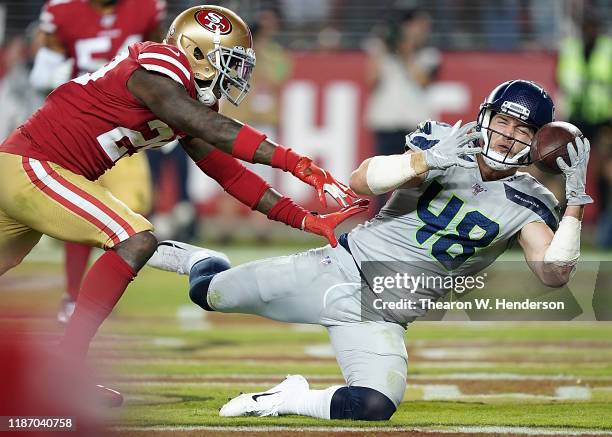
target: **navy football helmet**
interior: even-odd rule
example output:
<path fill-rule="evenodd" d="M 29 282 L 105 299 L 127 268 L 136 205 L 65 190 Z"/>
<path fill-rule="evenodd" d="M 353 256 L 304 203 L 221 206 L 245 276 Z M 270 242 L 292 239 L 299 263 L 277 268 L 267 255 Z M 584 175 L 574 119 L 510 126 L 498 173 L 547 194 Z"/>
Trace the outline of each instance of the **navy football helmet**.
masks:
<path fill-rule="evenodd" d="M 482 155 L 488 166 L 496 170 L 504 170 L 514 167 L 527 165 L 531 163 L 529 156 L 530 145 L 515 138 L 509 139 L 527 146 L 513 157 L 509 156 L 510 151 L 504 155 L 490 148 L 490 139 L 493 132 L 503 136 L 501 132 L 495 131 L 489 127 L 491 120 L 495 114 L 499 113 L 511 116 L 532 127 L 537 130 L 547 123 L 554 121 L 554 104 L 548 93 L 537 83 L 525 80 L 511 80 L 498 85 L 485 100 L 481 106 L 477 121 L 477 128 L 481 131 L 484 142 Z"/>

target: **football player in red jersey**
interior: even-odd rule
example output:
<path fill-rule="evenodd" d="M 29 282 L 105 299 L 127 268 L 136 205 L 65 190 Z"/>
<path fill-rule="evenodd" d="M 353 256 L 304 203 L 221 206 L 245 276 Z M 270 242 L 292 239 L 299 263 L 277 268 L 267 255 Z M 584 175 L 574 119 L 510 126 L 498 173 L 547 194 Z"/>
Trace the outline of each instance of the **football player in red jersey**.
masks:
<path fill-rule="evenodd" d="M 42 46 L 37 53 L 30 80 L 34 88 L 46 93 L 80 74 L 94 72 L 131 44 L 145 40 L 159 42 L 163 38 L 161 26 L 166 14 L 166 6 L 164 0 L 76 0 L 68 1 L 48 0 L 43 7 L 40 18 L 39 35 Z M 98 179 L 100 183 L 134 212 L 145 215 L 150 212 L 152 204 L 152 185 L 146 154 L 136 154 L 119 162 L 116 166 Z M 80 286 L 86 270 L 92 247 L 67 241 L 65 249 L 66 297 L 62 300 L 57 320 L 65 324 L 72 315 Z M 140 184 L 125 183 L 130 177 L 139 178 Z"/>
<path fill-rule="evenodd" d="M 242 19 L 230 10 L 215 6 L 198 6 L 185 11 L 174 20 L 164 44 L 148 42 L 134 44 L 108 64 L 94 73 L 81 76 L 59 87 L 50 94 L 42 108 L 0 146 L 0 264 L 0 274 L 20 263 L 43 233 L 62 240 L 102 247 L 107 251 L 90 267 L 80 290 L 75 311 L 67 326 L 61 345 L 62 350 L 78 359 L 84 359 L 91 340 L 137 273 L 156 249 L 157 243 L 150 222 L 127 207 L 94 181 L 123 157 L 179 139 L 184 149 L 200 168 L 237 199 L 277 221 L 325 237 L 335 246 L 334 228 L 345 219 L 365 209 L 360 202 L 351 204 L 354 193 L 307 158 L 267 140 L 265 135 L 248 126 L 220 115 L 213 109 L 222 96 L 237 105 L 248 91 L 251 72 L 255 62 L 250 31 Z M 237 159 L 268 165 L 287 171 L 316 189 L 323 204 L 327 192 L 345 208 L 327 215 L 312 214 L 276 192 L 262 179 L 245 168 Z M 139 184 L 139 180 L 126 180 L 127 184 Z"/>

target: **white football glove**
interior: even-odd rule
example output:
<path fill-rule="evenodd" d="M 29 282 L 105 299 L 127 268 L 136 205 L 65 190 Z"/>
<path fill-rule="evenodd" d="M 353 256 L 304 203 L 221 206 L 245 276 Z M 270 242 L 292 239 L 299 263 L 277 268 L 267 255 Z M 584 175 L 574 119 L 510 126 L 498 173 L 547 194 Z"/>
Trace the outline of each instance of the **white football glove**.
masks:
<path fill-rule="evenodd" d="M 570 161 L 570 166 L 565 162 L 562 157 L 558 157 L 556 160 L 558 166 L 565 175 L 566 183 L 566 197 L 568 206 L 576 206 L 588 204 L 593 202 L 592 198 L 586 194 L 586 176 L 590 150 L 590 141 L 586 138 L 575 137 L 575 147 L 571 142 L 567 144 L 567 148 Z"/>
<path fill-rule="evenodd" d="M 472 157 L 477 154 L 482 152 L 482 147 L 471 145 L 469 144 L 481 137 L 481 133 L 476 131 L 469 133 L 468 132 L 476 127 L 476 122 L 470 122 L 461 127 L 461 119 L 453 127 L 447 136 L 441 139 L 438 144 L 424 151 L 425 159 L 428 169 L 435 169 L 444 170 L 453 166 L 459 166 L 467 168 L 473 168 L 478 166 L 477 160 L 469 161 L 460 157 L 466 155 Z"/>

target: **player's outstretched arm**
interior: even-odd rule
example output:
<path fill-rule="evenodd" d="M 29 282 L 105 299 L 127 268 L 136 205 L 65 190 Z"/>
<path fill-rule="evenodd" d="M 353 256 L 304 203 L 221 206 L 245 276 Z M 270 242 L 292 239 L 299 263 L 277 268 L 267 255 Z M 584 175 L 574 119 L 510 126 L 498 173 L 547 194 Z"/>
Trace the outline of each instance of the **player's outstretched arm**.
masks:
<path fill-rule="evenodd" d="M 575 147 L 571 142 L 567 145 L 570 162 L 569 166 L 560 156 L 557 160 L 557 164 L 564 174 L 566 181 L 566 191 L 567 208 L 555 234 L 547 225 L 537 222 L 527 224 L 520 232 L 519 240 L 529 266 L 544 284 L 555 287 L 562 286 L 568 282 L 580 256 L 580 242 L 581 222 L 585 205 L 594 202 L 586 193 L 586 174 L 589 158 L 590 148 L 589 139 L 575 138 Z"/>
<path fill-rule="evenodd" d="M 266 215 L 269 219 L 282 222 L 292 227 L 325 237 L 334 248 L 338 244 L 334 234 L 335 227 L 348 218 L 360 212 L 367 210 L 367 201 L 360 200 L 336 212 L 321 216 L 307 211 L 288 198 L 283 196 L 276 191 L 259 176 L 246 168 L 243 164 L 228 154 L 219 150 L 197 138 L 188 138 L 181 140 L 181 145 L 202 171 L 217 181 L 228 194 L 250 207 Z"/>
<path fill-rule="evenodd" d="M 568 283 L 575 265 L 574 255 L 565 257 L 565 262 L 545 262 L 547 251 L 553 252 L 557 249 L 550 249 L 555 234 L 547 225 L 541 222 L 533 222 L 524 226 L 520 232 L 518 240 L 524 254 L 525 259 L 530 268 L 543 284 L 552 287 L 561 287 Z"/>
<path fill-rule="evenodd" d="M 377 156 L 364 160 L 360 165 L 351 175 L 349 185 L 357 195 L 377 195 L 386 193 L 400 187 L 405 188 L 409 188 L 419 186 L 425 180 L 428 171 L 424 159 L 424 154 L 420 152 L 409 151 L 402 155 Z"/>
<path fill-rule="evenodd" d="M 325 192 L 329 194 L 342 206 L 346 206 L 352 202 L 351 197 L 357 197 L 348 187 L 337 181 L 329 173 L 315 165 L 312 160 L 267 140 L 266 135 L 248 126 L 218 113 L 190 97 L 181 85 L 168 78 L 139 68 L 133 73 L 128 82 L 129 91 L 162 120 L 171 126 L 205 142 L 243 161 L 264 164 L 290 172 L 299 179 L 315 188 L 322 204 L 326 206 Z M 197 150 L 192 150 L 196 160 L 200 158 Z"/>

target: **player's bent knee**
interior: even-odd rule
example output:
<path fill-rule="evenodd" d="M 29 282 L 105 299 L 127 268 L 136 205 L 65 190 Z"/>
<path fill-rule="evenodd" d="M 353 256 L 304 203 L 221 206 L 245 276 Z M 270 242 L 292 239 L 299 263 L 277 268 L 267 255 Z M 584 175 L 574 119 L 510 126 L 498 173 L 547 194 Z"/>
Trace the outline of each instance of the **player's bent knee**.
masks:
<path fill-rule="evenodd" d="M 140 270 L 156 250 L 158 241 L 154 235 L 149 231 L 144 231 L 134 235 L 114 247 L 114 250 L 136 271 Z"/>
<path fill-rule="evenodd" d="M 232 266 L 223 259 L 214 257 L 199 262 L 192 267 L 190 274 L 190 285 L 189 294 L 191 301 L 207 311 L 215 311 L 208 303 L 208 293 L 210 285 L 214 277 L 219 273 L 229 269 Z"/>
<path fill-rule="evenodd" d="M 22 260 L 20 259 L 12 259 L 8 260 L 0 260 L 0 276 L 1 276 L 9 270 L 19 265 Z"/>
<path fill-rule="evenodd" d="M 343 387 L 337 390 L 332 397 L 330 409 L 330 419 L 348 419 L 374 421 L 387 420 L 393 415 L 396 410 L 395 404 L 384 394 L 372 388 L 355 386 L 351 387 Z"/>
<path fill-rule="evenodd" d="M 0 256 L 0 277 L 9 270 L 19 265 L 27 255 L 27 253 L 19 255 L 12 254 L 8 256 Z"/>

